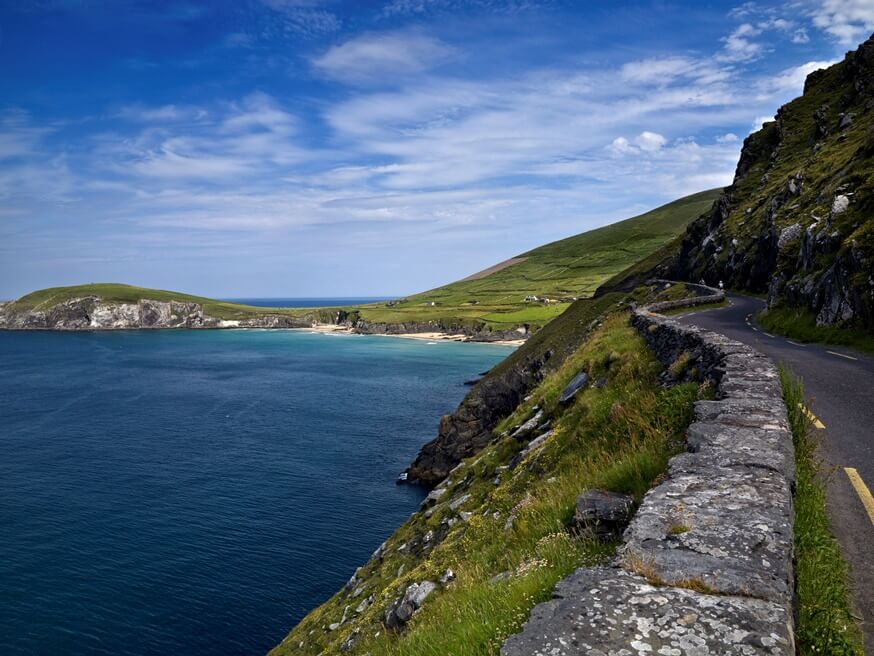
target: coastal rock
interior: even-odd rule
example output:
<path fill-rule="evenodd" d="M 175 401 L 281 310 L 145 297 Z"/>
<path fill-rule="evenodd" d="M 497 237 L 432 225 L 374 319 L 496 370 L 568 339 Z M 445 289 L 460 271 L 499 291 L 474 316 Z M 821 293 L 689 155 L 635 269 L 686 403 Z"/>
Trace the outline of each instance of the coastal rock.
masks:
<path fill-rule="evenodd" d="M 577 374 L 567 385 L 562 392 L 559 399 L 559 403 L 564 405 L 569 403 L 576 395 L 579 391 L 585 387 L 589 379 L 589 374 L 584 371 Z"/>
<path fill-rule="evenodd" d="M 574 522 L 577 528 L 583 531 L 591 532 L 600 539 L 605 540 L 613 538 L 624 529 L 630 520 L 633 509 L 633 498 L 627 495 L 603 490 L 588 490 L 577 496 Z"/>
<path fill-rule="evenodd" d="M 16 312 L 14 303 L 6 303 L 0 318 L 0 327 L 16 330 L 122 330 L 145 329 L 193 329 L 235 327 L 270 328 L 289 328 L 310 327 L 309 321 L 283 315 L 266 313 L 240 320 L 226 321 L 205 314 L 201 303 L 191 302 L 163 301 L 143 299 L 136 303 L 107 302 L 97 296 L 76 297 L 41 310 L 31 309 Z"/>
<path fill-rule="evenodd" d="M 422 581 L 424 582 L 411 584 L 406 590 L 403 596 L 387 609 L 385 615 L 385 624 L 387 628 L 396 630 L 402 628 L 409 620 L 418 609 L 422 607 L 426 598 L 437 588 L 437 584 L 430 581 Z"/>

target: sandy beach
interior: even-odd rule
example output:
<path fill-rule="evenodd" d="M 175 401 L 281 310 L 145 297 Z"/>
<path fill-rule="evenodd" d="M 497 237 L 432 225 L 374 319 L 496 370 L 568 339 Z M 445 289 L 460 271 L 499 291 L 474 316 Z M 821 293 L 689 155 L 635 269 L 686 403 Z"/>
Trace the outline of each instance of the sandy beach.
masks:
<path fill-rule="evenodd" d="M 518 347 L 525 343 L 525 340 L 499 340 L 491 342 L 477 342 L 464 335 L 444 333 L 442 332 L 431 332 L 388 334 L 372 333 L 356 333 L 353 329 L 333 324 L 315 324 L 310 328 L 300 329 L 328 333 L 363 334 L 372 334 L 376 336 L 394 337 L 427 341 L 447 341 L 481 343 L 487 343 L 508 346 Z"/>

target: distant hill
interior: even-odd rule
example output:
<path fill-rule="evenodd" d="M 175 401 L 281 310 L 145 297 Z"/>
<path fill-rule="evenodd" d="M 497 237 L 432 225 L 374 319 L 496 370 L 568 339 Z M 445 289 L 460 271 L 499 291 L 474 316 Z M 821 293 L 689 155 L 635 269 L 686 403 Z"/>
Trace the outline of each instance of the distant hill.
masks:
<path fill-rule="evenodd" d="M 540 326 L 562 313 L 574 299 L 590 297 L 603 282 L 670 243 L 683 233 L 688 224 L 710 208 L 721 190 L 713 189 L 682 198 L 640 215 L 533 249 L 456 282 L 406 298 L 390 306 L 384 304 L 361 307 L 361 316 L 368 321 L 392 323 L 435 321 L 447 324 L 455 322 L 478 322 L 492 329 L 507 329 L 522 324 Z M 525 301 L 526 297 L 546 298 L 557 302 Z"/>
<path fill-rule="evenodd" d="M 641 215 L 539 247 L 448 285 L 396 301 L 341 308 L 259 308 L 172 291 L 150 289 L 115 283 L 96 283 L 39 290 L 1 307 L 9 326 L 17 316 L 19 325 L 44 328 L 45 321 L 22 320 L 22 315 L 49 314 L 48 325 L 53 325 L 53 310 L 76 299 L 95 297 L 107 304 L 132 304 L 143 300 L 200 304 L 203 315 L 224 321 L 260 321 L 267 315 L 276 326 L 295 321 L 344 321 L 358 326 L 362 332 L 391 332 L 385 328 L 402 324 L 413 332 L 425 328 L 470 334 L 503 333 L 521 326 L 537 329 L 564 312 L 575 299 L 590 297 L 600 284 L 639 261 L 656 254 L 679 237 L 690 222 L 708 209 L 721 191 L 714 189 L 685 197 Z M 76 307 L 73 318 L 75 325 L 88 325 L 78 314 L 87 314 L 89 309 Z M 59 317 L 69 323 L 70 311 L 65 308 Z M 199 327 L 212 327 L 208 321 Z"/>

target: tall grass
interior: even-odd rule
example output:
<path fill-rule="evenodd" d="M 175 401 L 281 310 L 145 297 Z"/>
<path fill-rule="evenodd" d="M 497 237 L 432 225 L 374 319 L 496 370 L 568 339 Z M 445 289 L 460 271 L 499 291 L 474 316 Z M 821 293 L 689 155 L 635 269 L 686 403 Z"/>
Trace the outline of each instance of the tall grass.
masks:
<path fill-rule="evenodd" d="M 767 330 L 805 343 L 819 343 L 846 346 L 862 352 L 874 354 L 874 334 L 861 328 L 856 328 L 836 326 L 817 326 L 815 315 L 808 310 L 801 308 L 780 307 L 762 311 L 756 316 L 756 320 Z"/>
<path fill-rule="evenodd" d="M 798 610 L 796 636 L 798 652 L 802 655 L 863 656 L 860 631 L 851 612 L 850 592 L 848 584 L 848 567 L 842 557 L 839 545 L 829 529 L 826 505 L 826 479 L 816 453 L 817 443 L 812 435 L 810 420 L 802 409 L 804 398 L 802 382 L 787 369 L 781 367 L 780 375 L 794 441 L 797 470 L 795 505 L 795 546 Z"/>
<path fill-rule="evenodd" d="M 348 653 L 375 656 L 487 656 L 498 653 L 505 638 L 518 631 L 534 604 L 548 599 L 557 582 L 577 568 L 607 561 L 616 547 L 577 533 L 571 526 L 577 496 L 586 488 L 603 488 L 630 494 L 639 500 L 680 447 L 699 389 L 694 383 L 662 388 L 658 376 L 662 369 L 639 335 L 629 326 L 626 312 L 608 316 L 583 345 L 533 391 L 530 398 L 497 428 L 497 434 L 526 420 L 538 404 L 552 421 L 553 432 L 539 452 L 531 452 L 512 469 L 506 466 L 524 445 L 510 436 L 497 439 L 453 473 L 439 504 L 429 513 L 417 513 L 389 539 L 382 561 L 369 563 L 359 574 L 367 591 L 353 600 L 345 590 L 308 615 L 275 654 L 337 653 L 339 644 L 357 628 L 357 642 Z M 447 568 L 453 571 L 456 579 L 431 595 L 401 633 L 387 631 L 382 623 L 385 609 L 413 582 L 436 581 Z M 606 386 L 587 388 L 567 407 L 557 402 L 563 387 L 583 368 L 595 379 L 606 378 Z M 354 627 L 348 621 L 335 631 L 325 630 L 345 615 L 372 591 L 374 603 L 356 617 Z M 454 522 L 442 542 L 432 550 L 417 551 L 426 533 L 439 532 L 448 520 Z M 454 512 L 447 501 L 470 495 Z"/>

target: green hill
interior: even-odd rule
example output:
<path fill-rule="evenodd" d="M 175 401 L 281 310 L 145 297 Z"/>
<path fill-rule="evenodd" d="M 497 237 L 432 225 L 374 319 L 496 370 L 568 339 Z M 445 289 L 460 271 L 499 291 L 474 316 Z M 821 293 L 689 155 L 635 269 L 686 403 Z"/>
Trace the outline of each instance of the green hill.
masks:
<path fill-rule="evenodd" d="M 540 326 L 562 313 L 574 299 L 591 297 L 599 285 L 636 262 L 659 250 L 679 236 L 690 222 L 708 210 L 721 190 L 713 189 L 682 198 L 638 216 L 539 247 L 456 282 L 388 304 L 363 306 L 360 315 L 369 322 L 397 323 L 431 321 L 445 323 L 481 323 L 492 329 L 509 329 L 522 324 Z M 528 296 L 549 299 L 556 302 L 524 301 Z"/>
<path fill-rule="evenodd" d="M 135 303 L 142 299 L 201 303 L 205 314 L 220 320 L 245 320 L 268 314 L 281 315 L 300 320 L 333 321 L 337 309 L 345 311 L 349 321 L 365 324 L 431 324 L 450 332 L 460 329 L 494 331 L 511 330 L 523 324 L 536 329 L 563 313 L 575 299 L 591 297 L 599 285 L 633 264 L 658 252 L 684 232 L 686 226 L 710 207 L 721 191 L 715 189 L 687 196 L 641 215 L 539 247 L 454 283 L 395 301 L 344 308 L 259 308 L 172 291 L 150 289 L 115 283 L 99 283 L 46 289 L 34 292 L 4 306 L 5 314 L 13 314 L 44 311 L 75 298 L 94 296 L 110 303 Z"/>

